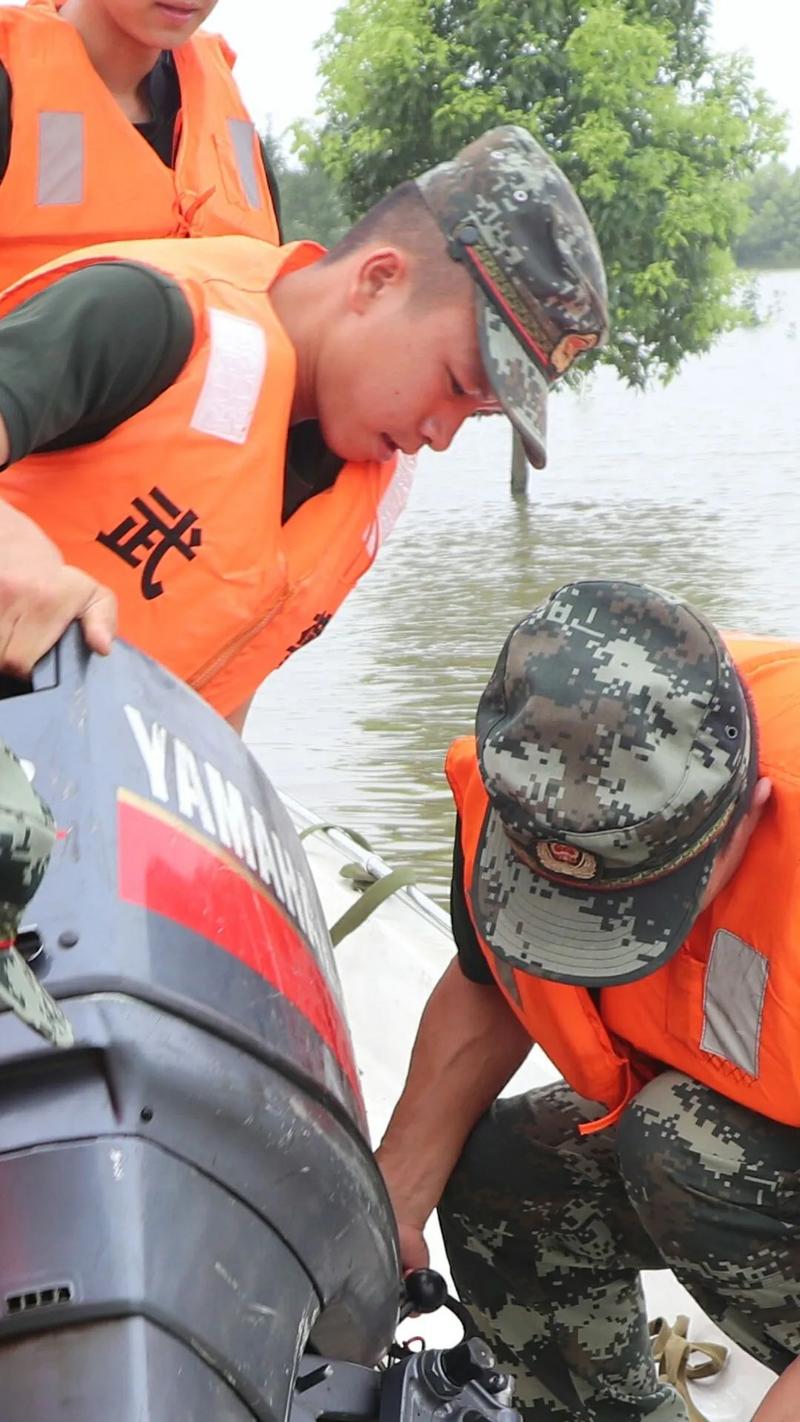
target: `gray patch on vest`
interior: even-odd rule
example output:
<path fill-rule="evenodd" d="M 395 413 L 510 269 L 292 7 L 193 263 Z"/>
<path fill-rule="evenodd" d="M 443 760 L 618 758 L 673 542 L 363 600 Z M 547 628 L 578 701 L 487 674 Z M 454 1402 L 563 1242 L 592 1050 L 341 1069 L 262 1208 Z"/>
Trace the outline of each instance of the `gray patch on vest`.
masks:
<path fill-rule="evenodd" d="M 246 441 L 261 391 L 267 362 L 267 344 L 265 331 L 255 322 L 212 306 L 208 311 L 209 353 L 205 377 L 191 421 L 191 428 L 231 443 L 242 444 Z"/>
<path fill-rule="evenodd" d="M 701 1049 L 730 1061 L 755 1079 L 759 1074 L 760 1041 L 763 1007 L 769 973 L 769 960 L 733 933 L 721 928 L 715 933 L 706 973 L 704 996 L 704 1023 L 700 1043 Z"/>
<path fill-rule="evenodd" d="M 401 453 L 398 457 L 394 473 L 385 489 L 378 508 L 377 525 L 377 540 L 375 550 L 383 544 L 390 535 L 398 518 L 406 506 L 416 470 L 416 456 L 408 456 Z M 368 551 L 372 553 L 370 533 L 371 529 L 362 536 Z"/>
<path fill-rule="evenodd" d="M 254 125 L 246 120 L 231 118 L 228 121 L 229 130 L 236 158 L 239 174 L 248 203 L 252 208 L 259 209 L 263 208 L 263 199 L 259 186 L 255 160 L 254 139 Z"/>
<path fill-rule="evenodd" d="M 38 156 L 36 206 L 77 205 L 84 201 L 85 156 L 84 117 L 80 112 L 46 111 L 39 114 L 38 131 Z"/>

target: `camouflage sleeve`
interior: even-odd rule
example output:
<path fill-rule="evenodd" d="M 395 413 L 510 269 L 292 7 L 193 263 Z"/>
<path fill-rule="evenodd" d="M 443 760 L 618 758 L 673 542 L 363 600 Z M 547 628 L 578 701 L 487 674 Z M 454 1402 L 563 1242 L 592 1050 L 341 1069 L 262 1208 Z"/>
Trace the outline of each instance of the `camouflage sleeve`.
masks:
<path fill-rule="evenodd" d="M 461 840 L 460 818 L 457 817 L 455 835 L 450 901 L 452 929 L 458 955 L 459 965 L 463 974 L 469 981 L 479 984 L 494 985 L 494 979 L 482 952 L 467 906 L 464 884 L 464 862 Z"/>
<path fill-rule="evenodd" d="M 88 267 L 63 277 L 29 299 L 0 320 L 0 415 L 6 425 L 12 463 L 35 450 L 50 450 L 94 442 L 152 402 L 175 380 L 191 351 L 194 324 L 189 306 L 177 282 L 137 262 L 119 262 Z"/>
<path fill-rule="evenodd" d="M 33 788 L 20 762 L 10 749 L 0 742 L 0 947 L 15 939 L 22 913 L 38 887 L 47 866 L 55 837 L 54 822 L 50 811 Z"/>

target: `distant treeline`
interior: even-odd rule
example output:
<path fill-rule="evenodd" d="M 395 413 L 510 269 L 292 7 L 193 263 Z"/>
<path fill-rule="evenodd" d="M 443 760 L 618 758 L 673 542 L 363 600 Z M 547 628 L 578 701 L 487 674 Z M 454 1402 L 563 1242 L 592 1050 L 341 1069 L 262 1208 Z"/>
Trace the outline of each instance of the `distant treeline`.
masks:
<path fill-rule="evenodd" d="M 749 181 L 749 196 L 750 218 L 749 224 L 734 246 L 734 254 L 740 266 L 751 268 L 781 268 L 800 267 L 800 168 L 792 170 L 782 163 L 774 162 L 759 169 Z"/>
<path fill-rule="evenodd" d="M 279 187 L 282 231 L 286 242 L 310 238 L 329 248 L 343 235 L 349 225 L 338 196 L 335 184 L 318 164 L 289 166 L 282 147 L 268 132 L 261 140 Z"/>

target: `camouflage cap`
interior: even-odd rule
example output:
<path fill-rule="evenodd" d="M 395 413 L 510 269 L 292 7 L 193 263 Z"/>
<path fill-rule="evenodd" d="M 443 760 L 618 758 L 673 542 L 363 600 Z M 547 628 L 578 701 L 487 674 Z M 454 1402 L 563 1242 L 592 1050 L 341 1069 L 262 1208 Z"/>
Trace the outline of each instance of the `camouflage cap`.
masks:
<path fill-rule="evenodd" d="M 692 925 L 723 834 L 746 787 L 754 741 L 743 685 L 719 634 L 701 613 L 676 597 L 639 584 L 589 580 L 560 588 L 512 630 L 478 708 L 476 726 L 480 770 L 490 801 L 476 861 L 472 895 L 480 931 L 496 952 L 513 966 L 552 980 L 595 986 L 633 981 L 653 971 L 676 951 Z"/>
<path fill-rule="evenodd" d="M 603 262 L 591 224 L 570 182 L 534 138 L 520 126 L 504 126 L 488 131 L 450 160 L 416 178 L 419 192 L 447 238 L 451 257 L 464 263 L 477 286 L 476 297 L 481 353 L 488 381 L 523 441 L 528 459 L 539 469 L 546 463 L 546 399 L 549 388 L 581 352 L 602 344 L 608 333 L 608 300 Z"/>
<path fill-rule="evenodd" d="M 53 816 L 31 784 L 19 760 L 8 747 L 0 743 L 0 944 L 8 943 L 16 936 L 23 911 L 39 886 L 49 861 L 55 837 Z"/>
<path fill-rule="evenodd" d="M 24 911 L 38 888 L 47 867 L 55 838 L 55 827 L 51 813 L 31 784 L 20 761 L 8 748 L 0 743 L 0 1006 L 9 1008 L 23 1021 L 56 1046 L 69 1046 L 73 1040 L 72 1030 L 62 1010 L 38 980 L 14 945 Z"/>

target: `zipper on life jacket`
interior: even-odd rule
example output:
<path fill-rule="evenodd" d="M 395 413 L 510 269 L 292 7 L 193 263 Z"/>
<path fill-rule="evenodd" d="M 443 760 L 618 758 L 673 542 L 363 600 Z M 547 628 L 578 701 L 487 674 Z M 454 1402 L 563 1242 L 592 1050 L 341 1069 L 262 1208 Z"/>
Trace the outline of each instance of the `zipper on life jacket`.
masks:
<path fill-rule="evenodd" d="M 208 661 L 187 679 L 187 684 L 198 693 L 255 637 L 283 610 L 288 598 L 287 593 L 266 612 L 260 615 L 258 619 L 241 631 Z"/>
<path fill-rule="evenodd" d="M 309 568 L 288 587 L 270 609 L 232 639 L 213 657 L 187 679 L 187 684 L 199 693 L 236 655 L 245 646 L 276 618 L 291 600 L 299 597 L 318 576 L 318 568 Z M 348 569 L 338 575 L 346 581 L 353 564 L 362 560 L 366 551 L 369 560 L 353 580 L 353 584 L 373 565 L 382 541 L 379 529 L 376 547 L 370 556 L 368 550 L 359 549 L 354 555 Z M 378 508 L 376 503 L 373 521 L 378 522 Z"/>
<path fill-rule="evenodd" d="M 211 659 L 187 679 L 187 684 L 199 693 L 235 656 L 245 646 L 265 628 L 282 612 L 289 601 L 303 591 L 316 574 L 310 569 L 305 575 L 284 592 L 277 602 L 265 613 L 233 638 Z"/>

